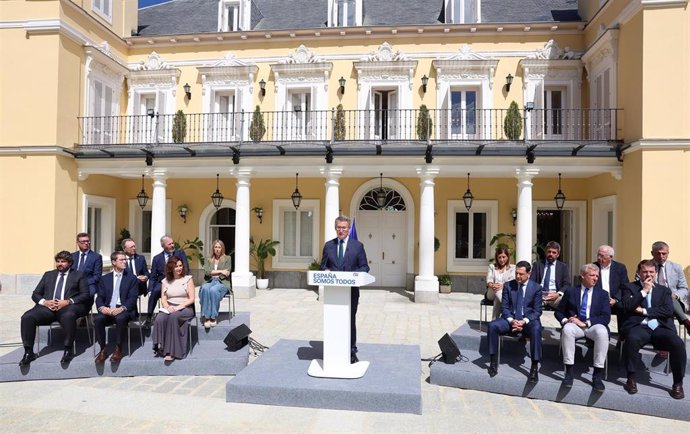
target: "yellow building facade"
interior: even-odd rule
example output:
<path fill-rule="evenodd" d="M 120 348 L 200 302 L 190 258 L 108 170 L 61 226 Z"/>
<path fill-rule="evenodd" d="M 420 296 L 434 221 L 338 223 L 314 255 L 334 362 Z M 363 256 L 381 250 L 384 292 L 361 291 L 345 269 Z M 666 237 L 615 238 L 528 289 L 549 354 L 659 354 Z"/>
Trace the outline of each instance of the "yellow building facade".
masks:
<path fill-rule="evenodd" d="M 453 275 L 454 290 L 483 292 L 485 271 L 494 251 L 490 238 L 499 233 L 516 234 L 517 259 L 532 259 L 532 245 L 555 239 L 563 246 L 562 256 L 574 275 L 581 264 L 596 259 L 597 246 L 610 243 L 631 273 L 640 259 L 649 257 L 652 242 L 664 239 L 671 247 L 671 261 L 690 265 L 690 9 L 687 1 L 580 1 L 569 19 L 511 20 L 510 1 L 499 12 L 508 19 L 491 20 L 496 2 L 446 0 L 435 23 L 372 23 L 367 0 L 325 1 L 322 26 L 263 28 L 256 14 L 271 18 L 266 3 L 241 0 L 212 2 L 219 20 L 214 31 L 156 32 L 155 8 L 138 10 L 133 0 L 7 0 L 0 11 L 0 201 L 0 277 L 3 291 L 28 292 L 59 250 L 74 250 L 75 233 L 88 229 L 105 259 L 126 227 L 147 257 L 160 251 L 158 239 L 169 232 L 177 241 L 223 239 L 234 254 L 233 284 L 241 297 L 254 295 L 254 279 L 248 251 L 250 238 L 280 240 L 278 255 L 269 263 L 274 286 L 302 286 L 299 276 L 320 253 L 323 242 L 335 236 L 332 220 L 341 213 L 354 218 L 379 286 L 414 289 L 417 302 L 436 302 L 439 275 Z M 136 196 L 142 189 L 142 179 L 148 203 L 140 208 Z M 559 189 L 567 196 L 561 210 L 553 199 Z M 210 197 L 217 189 L 224 197 L 217 208 Z M 290 198 L 297 189 L 302 199 L 297 209 Z M 469 191 L 474 199 L 469 210 L 462 196 Z"/>

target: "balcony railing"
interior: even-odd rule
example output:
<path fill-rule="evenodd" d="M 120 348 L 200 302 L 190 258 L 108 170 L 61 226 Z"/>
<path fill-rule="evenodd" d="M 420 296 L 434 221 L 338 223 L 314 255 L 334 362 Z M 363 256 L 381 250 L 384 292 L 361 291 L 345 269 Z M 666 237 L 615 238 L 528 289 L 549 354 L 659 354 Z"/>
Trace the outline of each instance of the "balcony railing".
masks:
<path fill-rule="evenodd" d="M 261 121 L 253 112 L 209 113 L 191 113 L 185 115 L 184 125 L 172 115 L 150 115 L 90 117 L 79 117 L 81 145 L 154 145 L 178 143 L 191 144 L 239 144 L 251 142 L 276 143 L 311 143 L 362 142 L 366 143 L 425 142 L 437 144 L 461 142 L 483 143 L 508 141 L 591 142 L 603 142 L 616 141 L 619 109 L 536 109 L 522 111 L 517 119 L 511 115 L 507 123 L 508 109 L 443 109 L 429 110 L 426 115 L 415 109 L 372 110 L 261 112 Z"/>

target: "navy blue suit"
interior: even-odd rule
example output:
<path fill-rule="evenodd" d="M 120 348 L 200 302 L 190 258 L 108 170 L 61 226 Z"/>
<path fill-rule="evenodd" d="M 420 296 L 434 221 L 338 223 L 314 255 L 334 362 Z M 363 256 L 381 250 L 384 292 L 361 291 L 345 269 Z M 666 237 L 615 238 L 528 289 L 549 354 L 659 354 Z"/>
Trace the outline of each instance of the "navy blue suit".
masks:
<path fill-rule="evenodd" d="M 338 261 L 338 237 L 325 243 L 322 254 L 321 266 L 321 270 L 340 271 L 354 271 L 369 272 L 369 268 L 367 259 L 363 244 L 357 240 L 348 237 L 344 256 L 342 261 Z M 356 344 L 356 314 L 358 306 L 359 296 L 359 287 L 351 287 L 351 347 L 353 351 L 357 351 Z"/>
<path fill-rule="evenodd" d="M 103 276 L 98 287 L 96 302 L 98 313 L 94 318 L 96 341 L 100 344 L 101 348 L 105 348 L 106 341 L 105 328 L 108 324 L 115 322 L 116 326 L 117 345 L 121 345 L 126 335 L 127 327 L 128 322 L 136 316 L 136 305 L 138 294 L 138 280 L 131 274 L 123 273 L 120 284 L 120 302 L 116 306 L 122 306 L 125 310 L 116 316 L 106 315 L 100 312 L 100 307 L 110 307 L 111 300 L 113 295 L 114 285 L 114 271 Z"/>
<path fill-rule="evenodd" d="M 97 291 L 99 281 L 103 272 L 103 261 L 101 255 L 91 250 L 88 250 L 85 262 L 79 269 L 80 256 L 82 252 L 78 251 L 72 253 L 73 261 L 71 268 L 73 270 L 82 272 L 86 274 L 88 283 L 89 293 L 93 299 Z"/>
<path fill-rule="evenodd" d="M 530 321 L 523 328 L 523 335 L 530 337 L 530 351 L 533 362 L 539 361 L 541 357 L 541 344 L 542 326 L 540 322 L 540 318 L 542 313 L 542 287 L 537 283 L 530 280 L 524 283 L 525 287 L 525 294 L 522 300 L 522 319 L 526 318 Z M 498 348 L 498 340 L 500 335 L 511 333 L 511 325 L 508 319 L 520 319 L 518 296 L 519 283 L 516 279 L 505 283 L 502 295 L 502 312 L 501 317 L 489 323 L 488 330 L 489 351 L 490 355 L 496 355 Z"/>
<path fill-rule="evenodd" d="M 149 295 L 148 306 L 148 316 L 150 318 L 161 295 L 161 283 L 164 278 L 165 280 L 165 269 L 166 261 L 165 252 L 161 252 L 152 258 L 151 273 L 150 271 L 148 290 Z M 172 256 L 180 257 L 184 266 L 184 275 L 189 275 L 189 266 L 186 255 L 182 249 L 175 249 L 172 254 Z"/>
<path fill-rule="evenodd" d="M 145 276 L 150 279 L 150 274 L 147 267 L 147 263 L 145 257 L 137 254 L 133 256 L 134 260 L 134 264 L 136 272 L 136 276 Z M 146 295 L 148 291 L 147 287 L 148 283 L 147 281 L 141 281 L 137 279 L 138 289 L 138 295 Z M 127 262 L 127 266 L 125 270 L 125 274 L 131 274 L 132 272 L 130 264 L 130 257 L 126 257 Z"/>
<path fill-rule="evenodd" d="M 654 284 L 651 294 L 651 307 L 647 307 L 647 303 L 641 292 L 643 287 L 641 281 L 637 281 L 624 286 L 622 294 L 622 309 L 624 316 L 621 334 L 625 339 L 623 346 L 627 371 L 629 375 L 635 372 L 637 367 L 639 350 L 648 343 L 652 343 L 655 349 L 669 351 L 669 362 L 673 376 L 673 383 L 682 382 L 685 371 L 687 356 L 684 342 L 676 333 L 673 316 L 673 303 L 670 289 L 658 284 Z M 658 325 L 653 331 L 648 325 L 648 320 L 657 319 Z M 638 305 L 646 310 L 647 316 L 634 312 Z"/>
<path fill-rule="evenodd" d="M 571 280 L 568 266 L 564 263 L 556 259 L 555 266 L 555 270 L 556 272 L 555 277 L 556 291 L 562 291 L 571 286 Z M 546 263 L 545 259 L 534 263 L 531 270 L 530 280 L 540 285 L 544 278 Z M 546 283 L 544 289 L 546 292 Z"/>
<path fill-rule="evenodd" d="M 591 300 L 590 313 L 588 319 L 591 325 L 602 324 L 608 329 L 608 325 L 611 317 L 611 311 L 609 301 L 609 294 L 600 287 L 595 286 L 590 294 Z M 573 287 L 566 289 L 563 297 L 557 308 L 553 314 L 561 325 L 563 320 L 574 316 L 578 316 L 580 308 L 582 296 L 582 286 L 578 287 Z"/>
<path fill-rule="evenodd" d="M 75 337 L 77 318 L 87 315 L 93 300 L 89 295 L 88 282 L 85 274 L 77 271 L 69 271 L 64 286 L 63 300 L 71 300 L 73 304 L 68 305 L 57 311 L 53 311 L 37 302 L 43 300 L 50 300 L 54 299 L 55 288 L 59 278 L 59 270 L 51 270 L 44 274 L 32 294 L 31 298 L 36 304 L 21 316 L 21 337 L 25 349 L 31 349 L 35 342 L 36 325 L 46 325 L 58 320 L 65 332 L 64 347 L 71 347 Z"/>

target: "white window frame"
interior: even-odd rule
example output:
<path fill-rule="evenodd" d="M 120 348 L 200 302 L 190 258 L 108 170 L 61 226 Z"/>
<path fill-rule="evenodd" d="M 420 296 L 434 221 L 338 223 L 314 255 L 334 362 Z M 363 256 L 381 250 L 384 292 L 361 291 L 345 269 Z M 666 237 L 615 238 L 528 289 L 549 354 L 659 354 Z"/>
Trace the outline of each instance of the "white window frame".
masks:
<path fill-rule="evenodd" d="M 277 255 L 273 258 L 272 263 L 274 269 L 278 268 L 296 270 L 307 270 L 310 263 L 316 258 L 318 259 L 321 255 L 320 230 L 321 232 L 320 209 L 320 200 L 316 199 L 303 199 L 300 205 L 299 212 L 306 211 L 310 211 L 313 213 L 312 236 L 312 257 L 287 257 L 283 255 L 282 241 L 284 240 L 283 227 L 285 211 L 295 211 L 293 203 L 290 199 L 275 199 L 272 203 L 273 211 L 272 230 L 275 237 L 273 238 L 282 242 L 277 247 Z"/>
<path fill-rule="evenodd" d="M 362 26 L 362 0 L 354 0 L 353 6 L 355 7 L 354 18 L 354 23 L 345 22 L 344 25 L 339 25 L 338 19 L 341 5 L 344 6 L 344 11 L 343 16 L 346 20 L 349 13 L 349 9 L 348 0 L 330 0 L 328 4 L 328 27 L 345 27 Z"/>
<path fill-rule="evenodd" d="M 466 24 L 481 23 L 481 0 L 445 0 L 445 22 L 449 24 Z M 472 7 L 472 3 L 475 3 L 476 15 L 475 17 L 467 17 L 465 13 L 467 7 Z M 459 21 L 455 22 L 454 18 L 456 9 L 460 14 Z"/>
<path fill-rule="evenodd" d="M 492 257 L 489 243 L 491 239 L 498 231 L 498 200 L 474 200 L 469 213 L 483 212 L 487 214 L 487 220 L 486 246 L 487 258 L 477 259 L 459 259 L 455 258 L 455 241 L 456 237 L 455 218 L 455 213 L 468 213 L 463 201 L 461 200 L 447 200 L 447 237 L 446 244 L 447 266 L 447 271 L 452 272 L 486 272 L 489 262 Z"/>
<path fill-rule="evenodd" d="M 104 265 L 110 265 L 110 256 L 114 249 L 116 229 L 116 199 L 108 197 L 84 194 L 82 198 L 82 213 L 81 232 L 88 232 L 88 208 L 101 208 L 101 221 L 100 223 L 101 231 L 98 235 L 101 245 L 97 252 L 103 256 Z M 90 234 L 93 239 L 96 234 Z"/>
<path fill-rule="evenodd" d="M 613 227 L 610 236 L 611 239 L 610 246 L 616 249 L 617 202 L 617 195 L 611 195 L 592 199 L 592 215 L 591 219 L 592 223 L 591 244 L 591 256 L 593 260 L 596 258 L 598 247 L 605 244 L 609 244 L 608 221 L 608 214 L 610 211 L 613 215 Z"/>
<path fill-rule="evenodd" d="M 251 4 L 250 0 L 219 0 L 218 5 L 218 22 L 217 27 L 219 32 L 231 32 L 249 30 L 250 24 Z M 232 8 L 234 11 L 234 18 L 232 23 L 230 26 L 228 20 L 229 12 Z"/>
<path fill-rule="evenodd" d="M 482 111 L 482 86 L 478 84 L 476 85 L 451 85 L 448 91 L 449 109 L 447 123 L 448 135 L 452 140 L 465 139 L 475 139 L 479 138 L 484 130 L 481 125 L 485 120 L 481 115 L 486 112 Z M 452 110 L 452 94 L 455 92 L 462 92 L 461 103 L 461 126 L 462 132 L 458 134 L 453 133 L 452 128 L 453 113 Z M 475 92 L 475 132 L 471 134 L 467 132 L 467 125 L 465 122 L 465 115 L 467 110 L 466 105 L 466 94 L 469 92 Z"/>
<path fill-rule="evenodd" d="M 141 253 L 141 247 L 143 243 L 142 236 L 142 222 L 143 210 L 150 211 L 152 211 L 152 203 L 151 199 L 143 209 L 139 205 L 137 199 L 129 199 L 129 206 L 128 227 L 131 237 L 135 242 L 137 246 L 138 253 L 146 258 L 148 266 L 151 267 L 151 253 Z M 165 234 L 171 234 L 171 213 L 172 203 L 171 199 L 166 199 L 165 211 L 166 225 Z M 152 243 L 159 243 L 159 240 L 152 240 Z M 115 246 L 119 249 L 120 249 L 120 246 Z M 149 246 L 151 249 L 153 246 Z"/>
<path fill-rule="evenodd" d="M 106 20 L 107 22 L 112 24 L 112 16 L 113 4 L 112 0 L 92 0 L 92 11 L 102 18 Z"/>

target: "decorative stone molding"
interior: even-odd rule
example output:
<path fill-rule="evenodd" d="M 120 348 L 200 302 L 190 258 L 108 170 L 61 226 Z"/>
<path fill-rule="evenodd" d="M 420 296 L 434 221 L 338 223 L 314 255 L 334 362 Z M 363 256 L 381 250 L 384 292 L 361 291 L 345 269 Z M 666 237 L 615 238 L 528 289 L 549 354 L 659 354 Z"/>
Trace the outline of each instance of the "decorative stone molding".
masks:
<path fill-rule="evenodd" d="M 286 58 L 279 61 L 279 63 L 270 65 L 274 75 L 276 83 L 284 84 L 291 83 L 310 83 L 323 84 L 325 92 L 328 90 L 328 78 L 333 65 L 331 62 L 324 62 L 304 45 L 300 45 L 293 53 L 289 54 Z M 273 91 L 278 92 L 278 86 L 276 86 Z"/>
<path fill-rule="evenodd" d="M 445 59 L 437 60 L 432 60 L 432 65 L 436 70 L 437 76 L 436 85 L 438 90 L 442 81 L 452 81 L 474 79 L 488 80 L 490 90 L 493 86 L 493 81 L 498 60 L 489 58 L 480 54 L 472 52 L 471 48 L 468 44 L 464 44 L 457 52 Z"/>
<path fill-rule="evenodd" d="M 146 60 L 141 62 L 132 69 L 136 71 L 153 70 L 157 70 L 170 69 L 173 67 L 163 61 L 159 54 L 153 51 Z"/>
<path fill-rule="evenodd" d="M 248 86 L 249 93 L 253 93 L 253 86 L 249 86 L 254 80 L 255 75 L 258 69 L 257 65 L 251 65 L 239 60 L 231 53 L 226 53 L 223 59 L 211 63 L 207 66 L 197 68 L 201 76 L 202 82 L 202 94 L 204 94 L 208 86 L 229 86 L 233 87 Z"/>
<path fill-rule="evenodd" d="M 133 67 L 128 78 L 128 87 L 133 88 L 142 87 L 162 89 L 167 89 L 173 87 L 173 97 L 175 93 L 174 87 L 181 73 L 179 69 L 173 67 L 167 63 L 154 51 L 149 56 L 146 60 L 141 62 Z"/>
<path fill-rule="evenodd" d="M 369 54 L 369 55 L 362 59 L 362 61 L 377 62 L 381 61 L 385 62 L 396 61 L 406 61 L 410 59 L 399 51 L 395 51 L 391 45 L 387 42 L 384 42 L 374 51 Z"/>
<path fill-rule="evenodd" d="M 608 29 L 601 38 L 600 38 L 586 51 L 582 57 L 587 74 L 589 75 L 603 63 L 609 62 L 615 64 L 617 61 L 619 29 Z"/>
<path fill-rule="evenodd" d="M 353 63 L 358 72 L 358 91 L 360 88 L 360 84 L 364 81 L 379 81 L 383 80 L 394 81 L 398 81 L 405 80 L 411 91 L 413 83 L 412 81 L 417 62 L 412 60 L 398 51 L 394 51 L 391 45 L 385 42 L 379 46 L 377 50 L 371 53 L 360 61 Z"/>
<path fill-rule="evenodd" d="M 524 59 L 519 62 L 523 69 L 524 80 L 523 85 L 525 88 L 530 80 L 571 80 L 580 87 L 582 83 L 582 73 L 583 65 L 580 60 L 559 60 L 537 59 Z"/>
<path fill-rule="evenodd" d="M 303 45 L 300 45 L 294 52 L 288 55 L 288 57 L 278 62 L 284 64 L 300 64 L 319 63 L 323 60 L 313 52 Z"/>
<path fill-rule="evenodd" d="M 549 60 L 564 59 L 579 59 L 583 53 L 571 50 L 567 45 L 564 49 L 560 48 L 555 40 L 551 39 L 545 44 L 543 48 L 535 50 L 533 54 L 527 56 L 528 59 L 545 59 Z"/>
<path fill-rule="evenodd" d="M 493 58 L 488 57 L 475 52 L 471 49 L 471 46 L 467 44 L 463 44 L 460 48 L 457 53 L 453 54 L 444 60 L 488 60 Z"/>

